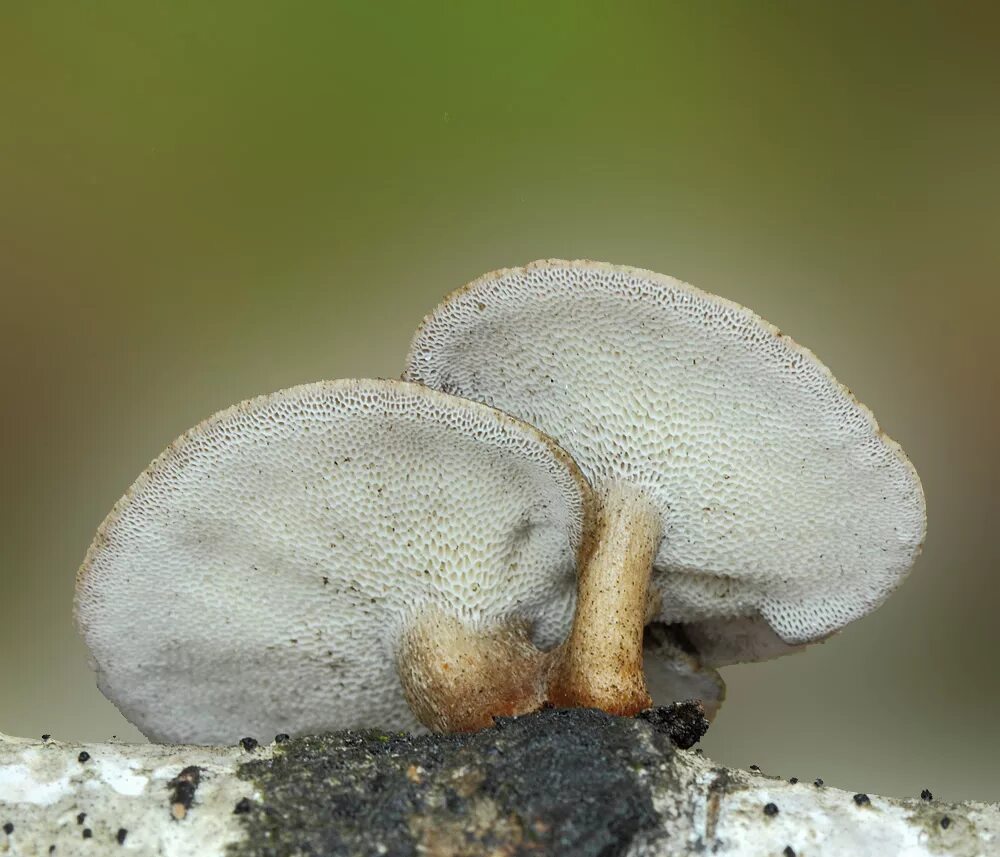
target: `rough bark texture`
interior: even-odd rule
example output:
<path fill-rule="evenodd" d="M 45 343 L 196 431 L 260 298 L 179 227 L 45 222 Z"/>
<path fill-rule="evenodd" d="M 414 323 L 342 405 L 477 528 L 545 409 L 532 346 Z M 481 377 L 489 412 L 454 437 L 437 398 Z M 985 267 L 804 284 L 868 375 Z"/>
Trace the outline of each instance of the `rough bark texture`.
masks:
<path fill-rule="evenodd" d="M 1000 806 L 888 799 L 718 767 L 698 753 L 679 749 L 699 739 L 706 725 L 695 706 L 680 705 L 627 720 L 588 710 L 551 710 L 501 722 L 493 729 L 468 735 L 412 736 L 366 731 L 299 738 L 267 745 L 208 748 L 112 744 L 78 746 L 0 736 L 0 855 L 77 854 L 248 855 L 569 855 L 587 857 L 708 854 L 729 855 L 901 855 L 1000 855 Z"/>

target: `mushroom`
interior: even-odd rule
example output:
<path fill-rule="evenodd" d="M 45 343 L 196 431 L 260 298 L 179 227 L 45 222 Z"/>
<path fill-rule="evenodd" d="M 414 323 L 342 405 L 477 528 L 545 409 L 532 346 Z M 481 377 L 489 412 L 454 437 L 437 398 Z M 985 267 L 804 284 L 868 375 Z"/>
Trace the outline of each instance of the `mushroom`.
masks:
<path fill-rule="evenodd" d="M 925 504 L 918 475 L 899 446 L 882 432 L 872 416 L 815 356 L 748 309 L 654 272 L 593 262 L 548 260 L 488 274 L 448 296 L 422 323 L 413 339 L 404 378 L 489 404 L 525 420 L 552 436 L 583 468 L 599 497 L 593 551 L 580 573 L 580 599 L 554 687 L 556 701 L 627 713 L 646 707 L 650 699 L 642 670 L 643 626 L 650 619 L 684 628 L 710 665 L 773 656 L 826 637 L 877 607 L 903 580 L 919 552 L 925 532 Z"/>
<path fill-rule="evenodd" d="M 245 402 L 212 417 L 180 437 L 141 475 L 101 525 L 77 577 L 75 614 L 103 691 L 146 736 L 162 742 L 229 743 L 245 735 L 265 736 L 364 726 L 466 730 L 488 725 L 494 715 L 534 710 L 545 700 L 548 652 L 568 634 L 574 601 L 576 559 L 593 512 L 589 486 L 574 462 L 554 442 L 529 425 L 483 405 L 401 381 L 351 380 L 301 386 Z"/>

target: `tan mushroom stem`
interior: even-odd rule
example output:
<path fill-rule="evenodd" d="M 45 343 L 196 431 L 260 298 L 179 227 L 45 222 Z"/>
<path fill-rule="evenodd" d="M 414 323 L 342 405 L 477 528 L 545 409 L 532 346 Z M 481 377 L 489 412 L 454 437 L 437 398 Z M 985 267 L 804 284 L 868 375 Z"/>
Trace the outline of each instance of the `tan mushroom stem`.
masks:
<path fill-rule="evenodd" d="M 529 624 L 514 620 L 485 629 L 476 629 L 456 618 L 437 611 L 425 611 L 404 636 L 398 654 L 397 669 L 406 699 L 414 713 L 425 726 L 439 732 L 473 731 L 491 726 L 494 717 L 524 714 L 541 708 L 546 698 L 546 683 L 552 656 L 537 649 L 531 641 Z"/>
<path fill-rule="evenodd" d="M 651 702 L 643 673 L 643 632 L 649 610 L 651 593 L 649 584 L 652 564 L 662 533 L 661 518 L 653 506 L 637 489 L 622 483 L 610 485 L 602 494 L 602 503 L 593 537 L 594 549 L 580 570 L 577 605 L 570 637 L 558 653 L 549 686 L 549 701 L 560 707 L 595 707 L 614 714 L 630 715 L 649 707 Z"/>
<path fill-rule="evenodd" d="M 589 540 L 593 548 L 583 559 L 577 582 L 577 603 L 570 635 L 561 646 L 544 653 L 532 644 L 529 623 L 513 620 L 481 630 L 441 611 L 425 611 L 405 634 L 399 650 L 397 668 L 407 701 L 420 721 L 432 730 L 447 732 L 471 731 L 491 726 L 494 717 L 527 713 L 548 704 L 560 707 L 589 707 L 620 715 L 632 715 L 652 705 L 643 671 L 643 641 L 645 624 L 658 610 L 659 593 L 650 587 L 651 566 L 662 532 L 661 518 L 653 506 L 636 488 L 616 483 L 603 492 L 601 508 Z"/>

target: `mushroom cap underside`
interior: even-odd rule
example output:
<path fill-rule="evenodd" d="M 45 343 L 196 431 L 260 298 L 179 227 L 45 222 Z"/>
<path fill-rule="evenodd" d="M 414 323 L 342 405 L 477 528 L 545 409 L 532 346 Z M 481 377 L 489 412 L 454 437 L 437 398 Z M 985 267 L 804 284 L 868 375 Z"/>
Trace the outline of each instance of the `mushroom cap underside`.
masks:
<path fill-rule="evenodd" d="M 233 741 L 240 737 L 367 726 L 411 728 L 417 725 L 404 699 L 396 673 L 395 650 L 406 624 L 427 607 L 443 610 L 478 628 L 515 618 L 532 625 L 535 643 L 546 648 L 563 640 L 572 618 L 576 555 L 592 509 L 588 484 L 570 457 L 539 431 L 490 408 L 402 381 L 348 381 L 306 385 L 250 400 L 208 419 L 175 441 L 138 479 L 101 525 L 78 576 L 75 615 L 92 655 L 101 689 L 145 735 L 160 740 L 196 743 Z"/>
<path fill-rule="evenodd" d="M 610 483 L 628 481 L 654 501 L 662 516 L 664 535 L 655 558 L 652 582 L 662 594 L 660 622 L 685 623 L 729 617 L 761 616 L 791 646 L 826 636 L 877 607 L 903 579 L 920 551 L 925 531 L 925 504 L 918 475 L 898 445 L 882 432 L 870 411 L 811 353 L 745 307 L 654 272 L 587 261 L 548 260 L 488 274 L 453 293 L 425 319 L 414 338 L 404 376 L 448 392 L 480 400 L 540 427 L 576 459 L 598 492 Z"/>

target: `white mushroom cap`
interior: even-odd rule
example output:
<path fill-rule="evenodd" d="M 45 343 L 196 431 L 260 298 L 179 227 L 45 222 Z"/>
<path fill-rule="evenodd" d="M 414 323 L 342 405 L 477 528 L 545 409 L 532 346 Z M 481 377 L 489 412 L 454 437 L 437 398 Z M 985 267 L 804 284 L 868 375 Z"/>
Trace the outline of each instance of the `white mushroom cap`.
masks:
<path fill-rule="evenodd" d="M 412 343 L 406 377 L 449 392 L 481 400 L 528 421 L 553 437 L 577 460 L 597 490 L 626 481 L 654 502 L 662 518 L 663 537 L 655 556 L 652 583 L 663 594 L 659 621 L 676 624 L 720 617 L 762 616 L 786 644 L 797 644 L 823 637 L 876 608 L 903 579 L 919 552 L 925 529 L 925 505 L 919 478 L 899 446 L 880 430 L 874 418 L 815 356 L 748 309 L 657 273 L 592 262 L 547 261 L 491 273 L 452 294 L 423 322 Z"/>
<path fill-rule="evenodd" d="M 568 633 L 575 594 L 575 559 L 589 510 L 589 487 L 573 461 L 538 430 L 487 407 L 404 382 L 351 380 L 301 386 L 245 402 L 210 418 L 174 442 L 139 478 L 102 524 L 77 578 L 76 618 L 93 656 L 100 688 L 144 734 L 157 740 L 208 743 L 257 736 L 363 726 L 399 729 L 418 726 L 403 696 L 396 670 L 397 645 L 409 622 L 432 609 L 480 629 L 513 618 L 529 623 L 538 646 L 554 646 Z"/>

